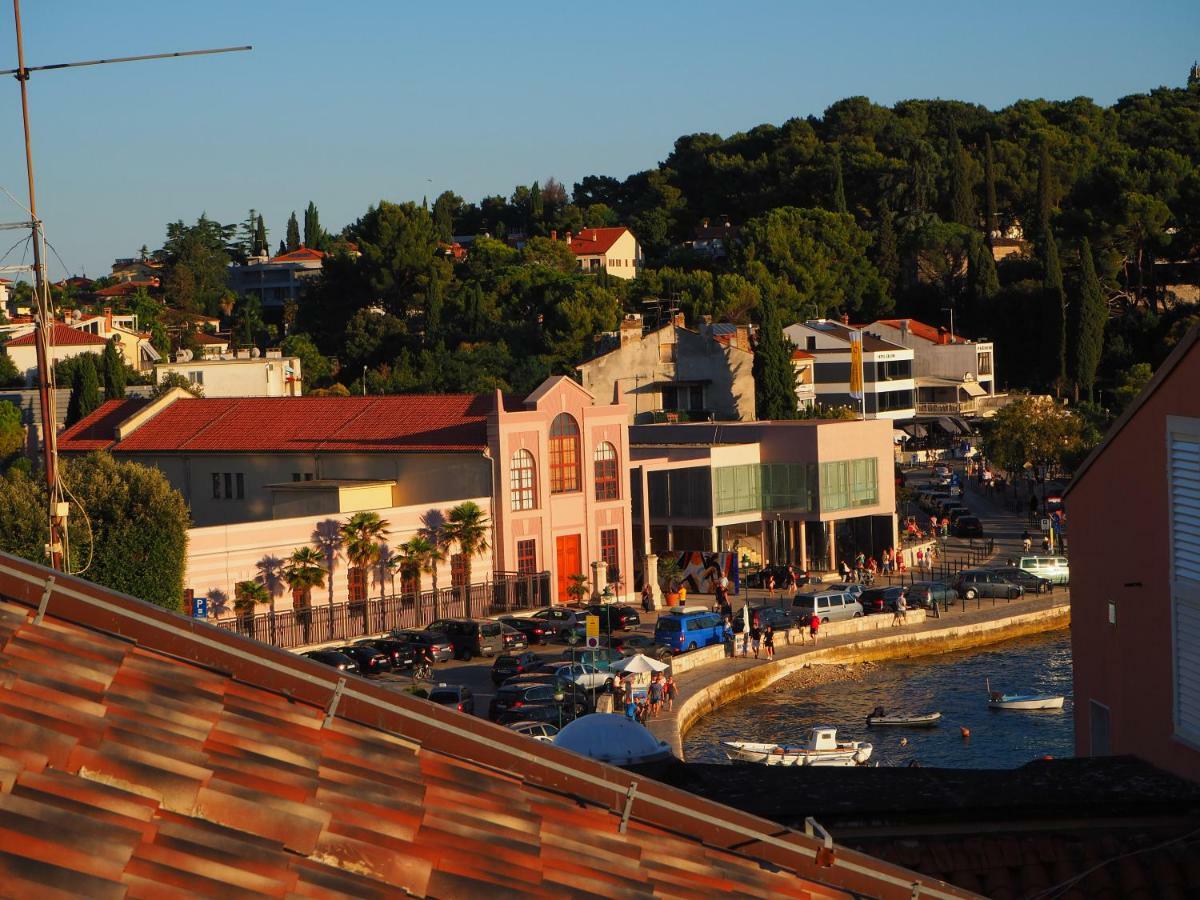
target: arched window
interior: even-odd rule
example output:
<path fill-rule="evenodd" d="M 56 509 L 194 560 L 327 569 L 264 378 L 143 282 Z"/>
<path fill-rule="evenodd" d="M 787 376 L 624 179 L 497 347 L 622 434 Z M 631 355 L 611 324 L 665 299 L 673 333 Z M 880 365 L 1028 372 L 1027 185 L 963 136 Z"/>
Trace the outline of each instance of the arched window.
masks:
<path fill-rule="evenodd" d="M 534 509 L 536 505 L 535 480 L 535 468 L 534 457 L 528 450 L 518 449 L 512 456 L 510 472 L 510 485 L 511 509 L 515 511 Z"/>
<path fill-rule="evenodd" d="M 608 442 L 600 442 L 594 452 L 595 496 L 597 501 L 603 501 L 619 499 L 619 486 L 617 456 L 614 446 Z"/>
<path fill-rule="evenodd" d="M 580 433 L 578 425 L 569 414 L 561 413 L 554 419 L 550 430 L 549 449 L 551 494 L 581 491 L 580 456 Z"/>

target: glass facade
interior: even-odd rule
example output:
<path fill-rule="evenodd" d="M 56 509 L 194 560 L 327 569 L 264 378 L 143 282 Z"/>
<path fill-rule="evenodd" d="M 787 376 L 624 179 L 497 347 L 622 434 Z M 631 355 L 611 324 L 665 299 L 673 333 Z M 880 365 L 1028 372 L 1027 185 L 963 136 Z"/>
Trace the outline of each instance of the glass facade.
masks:
<path fill-rule="evenodd" d="M 706 519 L 712 516 L 712 485 L 708 467 L 688 467 L 648 473 L 647 482 L 649 511 L 652 517 L 672 517 Z"/>
<path fill-rule="evenodd" d="M 878 504 L 877 459 L 870 458 L 822 463 L 820 477 L 820 506 L 822 513 Z"/>
<path fill-rule="evenodd" d="M 815 511 L 816 473 L 814 464 L 745 464 L 715 468 L 712 474 L 716 516 L 755 511 L 801 513 Z"/>
<path fill-rule="evenodd" d="M 757 463 L 715 468 L 712 473 L 712 491 L 715 502 L 714 514 L 719 516 L 745 512 L 758 511 L 762 509 L 762 499 L 761 466 Z"/>

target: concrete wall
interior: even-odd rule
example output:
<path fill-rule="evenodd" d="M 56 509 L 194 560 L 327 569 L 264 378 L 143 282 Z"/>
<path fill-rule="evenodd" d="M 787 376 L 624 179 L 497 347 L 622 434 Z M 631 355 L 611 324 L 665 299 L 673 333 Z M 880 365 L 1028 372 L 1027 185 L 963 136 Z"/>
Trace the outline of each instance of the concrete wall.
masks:
<path fill-rule="evenodd" d="M 301 363 L 297 357 L 272 358 L 216 360 L 194 360 L 187 362 L 157 364 L 154 368 L 154 380 L 159 383 L 170 373 L 178 374 L 200 385 L 206 398 L 301 396 Z"/>
<path fill-rule="evenodd" d="M 1200 417 L 1200 345 L 1194 345 L 1169 376 L 1111 440 L 1067 495 L 1071 569 L 1076 753 L 1091 754 L 1091 701 L 1109 708 L 1111 753 L 1137 755 L 1157 766 L 1193 780 L 1200 780 L 1200 748 L 1185 743 L 1175 735 L 1174 716 L 1175 690 L 1167 483 L 1167 416 Z M 1116 605 L 1116 624 L 1109 623 L 1109 602 Z"/>

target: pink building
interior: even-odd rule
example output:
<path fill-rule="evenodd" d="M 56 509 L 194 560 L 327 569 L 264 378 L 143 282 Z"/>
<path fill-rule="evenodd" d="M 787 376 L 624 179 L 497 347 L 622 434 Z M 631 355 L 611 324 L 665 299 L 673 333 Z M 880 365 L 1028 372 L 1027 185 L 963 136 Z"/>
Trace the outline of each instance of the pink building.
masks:
<path fill-rule="evenodd" d="M 549 571 L 557 600 L 565 600 L 571 575 L 586 575 L 597 593 L 612 581 L 619 597 L 631 592 L 632 549 L 629 500 L 627 410 L 623 405 L 602 405 L 570 378 L 561 376 L 549 379 L 524 400 L 500 394 L 362 397 L 195 398 L 177 389 L 152 402 L 135 399 L 111 401 L 61 435 L 58 448 L 64 455 L 104 450 L 119 458 L 158 467 L 188 502 L 196 528 L 311 517 L 340 517 L 364 509 L 403 511 L 404 522 L 393 523 L 403 535 L 426 513 L 444 513 L 459 502 L 488 498 L 493 528 L 491 562 L 494 570 L 525 573 Z M 231 572 L 245 567 L 240 556 L 228 565 Z M 218 564 L 208 554 L 204 566 L 209 572 Z"/>

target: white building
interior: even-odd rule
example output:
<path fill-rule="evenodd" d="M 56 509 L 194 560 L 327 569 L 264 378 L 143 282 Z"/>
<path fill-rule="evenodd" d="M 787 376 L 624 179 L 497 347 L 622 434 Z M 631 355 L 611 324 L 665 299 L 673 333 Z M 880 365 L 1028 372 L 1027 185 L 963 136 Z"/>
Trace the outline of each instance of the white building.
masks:
<path fill-rule="evenodd" d="M 611 275 L 624 279 L 634 279 L 644 264 L 642 249 L 630 230 L 624 227 L 608 227 L 604 228 L 585 228 L 573 237 L 569 231 L 566 235 L 566 239 L 579 264 L 580 269 L 587 272 L 607 271 Z"/>
<path fill-rule="evenodd" d="M 271 257 L 253 257 L 244 265 L 231 265 L 229 272 L 230 287 L 239 294 L 252 294 L 259 298 L 263 308 L 282 308 L 287 301 L 296 301 L 305 282 L 320 275 L 325 254 L 321 251 L 302 246 L 296 250 Z"/>
<path fill-rule="evenodd" d="M 784 329 L 785 335 L 797 349 L 812 357 L 813 395 L 817 404 L 830 407 L 847 406 L 864 411 L 866 418 L 911 419 L 915 413 L 914 403 L 913 350 L 890 342 L 843 322 L 821 319 L 791 325 Z M 863 401 L 852 397 L 850 393 L 852 338 L 857 332 L 862 334 Z"/>
<path fill-rule="evenodd" d="M 245 397 L 276 397 L 301 396 L 302 392 L 300 359 L 296 357 L 284 357 L 277 351 L 268 350 L 266 356 L 252 356 L 246 351 L 239 351 L 239 357 L 224 359 L 180 359 L 173 363 L 155 365 L 155 383 L 161 383 L 168 374 L 176 373 L 199 387 L 206 398 Z M 186 356 L 189 351 L 181 351 L 180 356 Z"/>
<path fill-rule="evenodd" d="M 100 354 L 104 352 L 107 341 L 102 337 L 55 322 L 50 337 L 50 365 L 52 366 L 59 361 L 88 353 Z M 23 334 L 8 341 L 5 345 L 5 350 L 19 372 L 24 374 L 27 384 L 32 385 L 37 382 L 37 370 L 35 332 L 31 329 Z"/>

